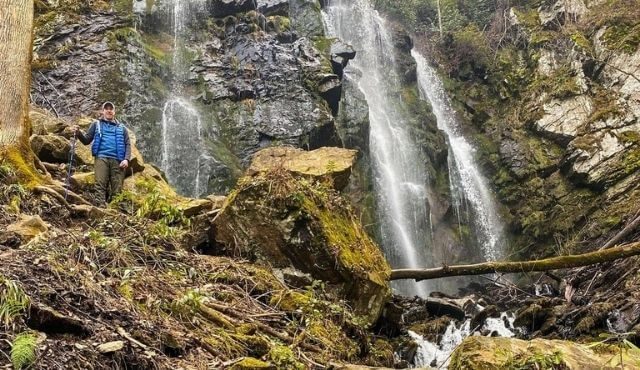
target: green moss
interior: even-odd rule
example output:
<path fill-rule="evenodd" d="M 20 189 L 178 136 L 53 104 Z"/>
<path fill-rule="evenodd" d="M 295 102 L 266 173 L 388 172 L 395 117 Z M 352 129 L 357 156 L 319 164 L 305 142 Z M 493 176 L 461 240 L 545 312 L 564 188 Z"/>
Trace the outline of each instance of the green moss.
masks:
<path fill-rule="evenodd" d="M 251 370 L 270 369 L 274 368 L 270 363 L 253 358 L 247 357 L 236 363 L 232 365 L 229 369 L 232 370 Z"/>
<path fill-rule="evenodd" d="M 277 33 L 284 32 L 291 30 L 291 21 L 289 17 L 281 16 L 277 15 L 275 16 L 269 16 L 267 19 L 267 28 L 272 29 Z"/>
<path fill-rule="evenodd" d="M 315 36 L 317 37 L 313 37 L 313 42 L 315 49 L 326 56 L 330 54 L 331 47 L 335 40 L 334 38 L 323 37 L 321 36 Z"/>
<path fill-rule="evenodd" d="M 592 45 L 590 41 L 584 34 L 579 31 L 575 30 L 571 35 L 571 39 L 575 44 L 578 48 L 579 48 L 584 52 L 588 54 L 593 54 L 593 49 Z"/>
<path fill-rule="evenodd" d="M 631 54 L 637 51 L 640 40 L 640 23 L 634 25 L 624 24 L 615 24 L 607 28 L 603 36 L 603 40 L 608 47 L 613 50 L 619 50 Z"/>
<path fill-rule="evenodd" d="M 386 285 L 390 274 L 390 270 L 387 263 L 382 257 L 381 253 L 366 253 L 366 249 L 377 249 L 356 220 L 344 214 L 340 214 L 331 209 L 318 207 L 317 204 L 306 197 L 304 204 L 307 211 L 319 219 L 327 237 L 327 242 L 343 265 L 356 273 L 367 274 L 370 279 L 381 285 Z M 368 244 L 365 248 L 364 244 Z"/>
<path fill-rule="evenodd" d="M 548 354 L 533 351 L 533 353 L 525 354 L 519 354 L 515 356 L 508 355 L 508 360 L 500 366 L 507 369 L 564 369 L 566 365 L 562 359 L 562 352 L 558 351 Z"/>
<path fill-rule="evenodd" d="M 279 369 L 288 369 L 303 370 L 307 368 L 302 363 L 298 361 L 291 348 L 287 346 L 278 345 L 273 347 L 272 347 L 267 356 L 276 366 Z"/>
<path fill-rule="evenodd" d="M 289 312 L 293 312 L 304 308 L 312 305 L 311 297 L 307 295 L 296 292 L 289 290 L 284 291 L 280 291 L 273 294 L 269 302 L 270 306 L 275 307 L 281 310 Z"/>
<path fill-rule="evenodd" d="M 137 30 L 131 27 L 125 27 L 117 29 L 108 32 L 106 36 L 109 47 L 113 50 L 119 50 L 119 43 L 127 43 L 133 40 L 138 39 L 140 35 Z"/>
<path fill-rule="evenodd" d="M 533 32 L 530 37 L 530 42 L 532 46 L 540 46 L 544 44 L 563 37 L 561 33 L 554 31 L 545 30 L 541 31 Z"/>
<path fill-rule="evenodd" d="M 117 288 L 118 291 L 126 300 L 131 301 L 133 300 L 134 292 L 130 282 L 128 281 L 123 281 Z"/>
<path fill-rule="evenodd" d="M 131 15 L 133 10 L 133 0 L 114 0 L 113 5 L 114 10 L 119 13 L 125 15 Z"/>
<path fill-rule="evenodd" d="M 617 103 L 618 97 L 617 93 L 609 89 L 595 88 L 595 94 L 592 100 L 593 104 L 593 111 L 588 119 L 588 123 L 591 124 L 598 122 L 604 122 L 610 118 L 619 117 L 623 112 L 621 108 Z"/>
<path fill-rule="evenodd" d="M 525 27 L 529 29 L 536 29 L 541 25 L 538 11 L 534 9 L 523 9 L 513 8 L 515 14 L 519 22 Z"/>
<path fill-rule="evenodd" d="M 618 134 L 617 135 L 617 136 L 623 143 L 628 144 L 640 144 L 640 135 L 637 131 L 633 131 L 629 130 L 631 131 L 625 131 Z"/>
<path fill-rule="evenodd" d="M 549 97 L 548 99 L 552 98 L 563 99 L 583 93 L 575 78 L 576 72 L 572 69 L 570 65 L 566 64 L 559 67 L 549 76 L 541 76 L 535 79 L 530 85 L 533 95 L 538 96 L 547 93 Z"/>

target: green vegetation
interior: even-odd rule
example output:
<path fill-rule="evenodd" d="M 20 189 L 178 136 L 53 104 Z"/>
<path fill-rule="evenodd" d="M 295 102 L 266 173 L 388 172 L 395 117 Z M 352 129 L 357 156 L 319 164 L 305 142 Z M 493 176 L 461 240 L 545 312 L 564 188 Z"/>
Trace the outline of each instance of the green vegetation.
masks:
<path fill-rule="evenodd" d="M 28 309 L 30 305 L 30 300 L 17 282 L 3 278 L 0 274 L 0 324 L 7 330 L 15 325 L 15 319 L 25 313 Z"/>
<path fill-rule="evenodd" d="M 506 363 L 501 366 L 508 369 L 529 370 L 551 370 L 556 369 L 561 370 L 567 368 L 562 358 L 562 352 L 558 351 L 554 351 L 552 354 L 545 354 L 536 352 L 529 354 L 519 354 L 510 358 Z"/>
<path fill-rule="evenodd" d="M 37 336 L 34 332 L 27 331 L 17 335 L 11 346 L 10 356 L 14 369 L 18 370 L 29 367 L 31 365 L 36 361 L 37 341 Z"/>

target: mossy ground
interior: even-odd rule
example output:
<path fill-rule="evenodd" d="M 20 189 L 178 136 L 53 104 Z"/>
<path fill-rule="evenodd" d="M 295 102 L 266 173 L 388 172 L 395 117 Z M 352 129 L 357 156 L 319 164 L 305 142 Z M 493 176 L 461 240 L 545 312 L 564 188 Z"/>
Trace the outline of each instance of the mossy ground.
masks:
<path fill-rule="evenodd" d="M 54 368 L 62 363 L 71 367 L 113 368 L 117 366 L 168 367 L 185 366 L 204 368 L 212 364 L 231 363 L 240 356 L 248 359 L 234 366 L 262 365 L 279 368 L 302 369 L 331 361 L 359 362 L 374 365 L 393 360 L 382 355 L 370 356 L 368 334 L 344 302 L 334 297 L 320 282 L 301 290 L 295 290 L 276 279 L 269 268 L 227 258 L 195 255 L 183 241 L 191 223 L 168 203 L 154 198 L 155 184 L 150 177 L 135 181 L 136 188 L 152 197 L 135 200 L 125 212 L 108 212 L 103 219 L 76 219 L 54 199 L 31 194 L 28 189 L 18 190 L 3 183 L 0 192 L 1 201 L 0 224 L 2 228 L 16 221 L 20 213 L 39 214 L 50 226 L 49 231 L 27 244 L 10 249 L 0 244 L 2 279 L 10 280 L 22 288 L 32 304 L 52 307 L 66 317 L 75 317 L 88 334 L 78 335 L 70 333 L 60 336 L 49 333 L 48 328 L 36 328 L 48 333 L 46 344 L 56 355 L 41 353 L 35 368 Z M 94 344 L 120 339 L 126 344 L 116 357 L 105 358 L 95 350 Z M 12 318 L 11 327 L 0 324 L 10 339 L 31 326 L 25 313 Z M 122 327 L 127 334 L 123 337 L 117 327 Z M 0 350 L 9 353 L 3 341 Z M 4 165 L 1 172 L 6 175 L 9 170 Z"/>

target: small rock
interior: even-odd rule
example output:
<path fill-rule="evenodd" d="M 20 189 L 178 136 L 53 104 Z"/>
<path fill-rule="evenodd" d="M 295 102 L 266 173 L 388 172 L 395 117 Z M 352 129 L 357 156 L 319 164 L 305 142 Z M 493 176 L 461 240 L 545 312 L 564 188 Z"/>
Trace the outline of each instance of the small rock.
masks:
<path fill-rule="evenodd" d="M 124 345 L 124 341 L 112 341 L 114 342 L 109 342 L 102 344 L 97 347 L 97 350 L 101 353 L 106 354 L 116 352 L 123 349 Z"/>
<path fill-rule="evenodd" d="M 48 231 L 48 226 L 44 222 L 38 215 L 34 216 L 22 215 L 21 220 L 15 223 L 8 226 L 6 231 L 10 233 L 14 233 L 20 236 L 22 242 L 27 242 L 31 240 L 42 233 Z"/>
<path fill-rule="evenodd" d="M 437 298 L 429 297 L 426 301 L 425 305 L 428 312 L 433 315 L 438 316 L 442 316 L 446 315 L 454 318 L 458 320 L 463 320 L 465 317 L 465 313 L 463 309 L 459 306 L 453 302 L 449 300 Z"/>

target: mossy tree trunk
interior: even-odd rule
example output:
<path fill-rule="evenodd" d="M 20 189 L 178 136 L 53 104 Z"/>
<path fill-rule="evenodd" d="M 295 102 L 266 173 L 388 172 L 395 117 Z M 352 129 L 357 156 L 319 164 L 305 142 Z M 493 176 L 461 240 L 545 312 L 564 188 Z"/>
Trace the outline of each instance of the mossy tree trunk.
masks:
<path fill-rule="evenodd" d="M 8 161 L 21 176 L 32 177 L 35 173 L 33 165 L 33 154 L 29 147 L 28 141 L 31 130 L 28 115 L 29 94 L 31 82 L 31 68 L 33 20 L 33 0 L 0 0 L 0 135 L 0 158 L 3 162 Z"/>
<path fill-rule="evenodd" d="M 512 262 L 489 262 L 467 265 L 446 266 L 437 268 L 425 269 L 406 269 L 392 270 L 391 276 L 391 280 L 410 279 L 418 280 L 423 280 L 454 276 L 487 274 L 499 272 L 504 273 L 515 273 L 539 271 L 546 271 L 585 266 L 626 258 L 640 254 L 640 242 L 635 242 L 618 247 L 577 255 L 572 255 L 562 256 L 539 260 Z"/>

